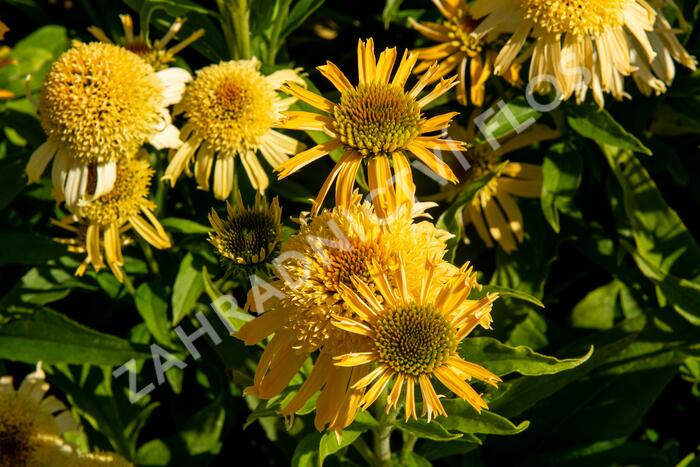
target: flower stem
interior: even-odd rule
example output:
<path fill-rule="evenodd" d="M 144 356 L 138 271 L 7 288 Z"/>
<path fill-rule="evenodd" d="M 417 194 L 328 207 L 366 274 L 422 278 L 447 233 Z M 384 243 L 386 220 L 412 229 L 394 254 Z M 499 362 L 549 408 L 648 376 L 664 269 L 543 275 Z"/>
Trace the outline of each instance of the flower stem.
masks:
<path fill-rule="evenodd" d="M 230 11 L 231 21 L 234 27 L 234 32 L 236 40 L 238 55 L 237 59 L 251 59 L 250 32 L 249 22 L 250 18 L 250 10 L 247 0 L 233 0 L 233 4 Z"/>
<path fill-rule="evenodd" d="M 404 432 L 403 445 L 401 451 L 401 459 L 405 464 L 405 459 L 407 455 L 413 451 L 415 445 L 418 438 L 413 433 Z"/>
<path fill-rule="evenodd" d="M 377 466 L 386 466 L 390 465 L 392 453 L 391 452 L 391 434 L 393 430 L 393 422 L 396 417 L 396 411 L 392 410 L 387 414 L 386 410 L 387 396 L 386 391 L 383 391 L 375 403 L 375 415 L 378 422 L 378 426 L 374 433 L 374 451 L 376 458 Z"/>

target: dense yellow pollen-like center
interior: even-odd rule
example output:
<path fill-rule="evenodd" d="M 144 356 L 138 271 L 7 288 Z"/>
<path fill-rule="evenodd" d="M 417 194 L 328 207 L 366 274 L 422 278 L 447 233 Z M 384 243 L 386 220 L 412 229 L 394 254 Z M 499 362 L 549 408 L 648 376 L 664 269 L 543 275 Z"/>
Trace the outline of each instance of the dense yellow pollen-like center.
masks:
<path fill-rule="evenodd" d="M 84 163 L 91 163 L 119 159 L 130 156 L 144 143 L 156 134 L 162 124 L 161 114 L 164 89 L 153 68 L 137 55 L 121 47 L 101 43 L 77 44 L 61 56 L 52 66 L 43 85 L 39 108 L 42 125 L 48 136 L 65 150 Z"/>
<path fill-rule="evenodd" d="M 31 438 L 33 431 L 32 423 L 28 420 L 19 420 L 12 417 L 6 417 L 0 414 L 0 466 L 15 466 L 17 467 L 28 466 L 28 462 L 31 457 L 34 448 Z"/>
<path fill-rule="evenodd" d="M 117 165 L 117 176 L 112 190 L 87 204 L 81 208 L 81 215 L 85 217 L 92 222 L 103 226 L 112 223 L 123 224 L 130 217 L 138 213 L 141 207 L 151 207 L 152 203 L 147 199 L 151 179 L 153 171 L 147 161 L 135 159 Z"/>
<path fill-rule="evenodd" d="M 353 288 L 351 277 L 356 276 L 367 283 L 371 283 L 371 276 L 368 269 L 368 265 L 373 259 L 378 260 L 382 257 L 379 245 L 372 243 L 365 243 L 354 242 L 348 249 L 341 249 L 330 252 L 324 273 L 327 284 L 335 288 L 341 283 Z"/>
<path fill-rule="evenodd" d="M 628 0 L 521 0 L 521 7 L 525 13 L 525 18 L 534 22 L 542 28 L 549 32 L 562 33 L 572 33 L 576 35 L 595 35 L 603 32 L 608 29 L 624 25 L 624 16 L 623 12 L 625 4 Z"/>
<path fill-rule="evenodd" d="M 199 137 L 203 138 L 216 152 L 231 156 L 245 151 L 256 150 L 260 145 L 261 137 L 267 133 L 279 117 L 274 106 L 276 94 L 273 88 L 258 71 L 259 63 L 255 60 L 247 61 L 232 61 L 206 67 L 198 72 L 196 78 L 188 87 L 183 97 L 182 104 L 188 119 Z"/>
<path fill-rule="evenodd" d="M 479 22 L 473 19 L 465 11 L 460 10 L 459 14 L 453 16 L 444 22 L 444 26 L 450 30 L 448 34 L 454 45 L 459 47 L 461 52 L 468 54 L 470 56 L 475 56 L 483 51 L 481 40 L 471 35 Z"/>
<path fill-rule="evenodd" d="M 352 90 L 343 93 L 340 102 L 334 109 L 334 127 L 340 139 L 345 145 L 355 149 L 365 156 L 387 154 L 405 147 L 409 143 L 420 133 L 420 108 L 416 100 L 406 94 L 403 89 L 393 85 L 373 82 L 368 84 L 361 84 Z"/>
<path fill-rule="evenodd" d="M 240 118 L 241 114 L 245 109 L 245 105 L 247 100 L 245 89 L 242 88 L 234 82 L 228 81 L 222 83 L 216 91 L 218 105 L 227 113 L 229 118 L 236 119 Z"/>
<path fill-rule="evenodd" d="M 375 333 L 373 337 L 373 344 L 378 357 L 378 362 L 387 366 L 399 374 L 415 377 L 432 373 L 436 369 L 446 362 L 455 351 L 458 343 L 454 330 L 442 313 L 430 306 L 420 306 L 416 304 L 405 304 L 399 307 L 391 309 L 380 315 L 374 325 Z"/>

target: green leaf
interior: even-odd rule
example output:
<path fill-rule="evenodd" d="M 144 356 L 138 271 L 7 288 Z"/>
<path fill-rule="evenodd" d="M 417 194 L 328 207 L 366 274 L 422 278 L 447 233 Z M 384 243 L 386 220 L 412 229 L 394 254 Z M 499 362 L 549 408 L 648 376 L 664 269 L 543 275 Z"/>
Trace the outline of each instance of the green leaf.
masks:
<path fill-rule="evenodd" d="M 181 445 L 186 451 L 188 458 L 193 460 L 196 456 L 204 454 L 217 454 L 221 448 L 222 444 L 220 439 L 224 424 L 225 416 L 225 411 L 222 405 L 219 401 L 215 401 L 190 417 L 181 424 L 176 438 L 181 441 Z M 194 465 L 202 465 L 195 462 Z"/>
<path fill-rule="evenodd" d="M 647 260 L 630 246 L 628 246 L 628 250 L 633 256 L 639 268 L 646 277 L 656 284 L 663 293 L 665 298 L 670 302 L 678 313 L 695 326 L 700 326 L 700 284 L 676 276 L 672 274 L 665 273 Z M 623 241 L 623 246 L 626 245 Z"/>
<path fill-rule="evenodd" d="M 24 95 L 24 80 L 27 75 L 31 75 L 28 88 L 33 92 L 39 90 L 47 73 L 53 61 L 70 46 L 65 27 L 54 25 L 49 25 L 38 29 L 17 43 L 12 51 L 11 57 L 16 62 L 0 69 L 0 86 L 10 90 L 19 96 Z"/>
<path fill-rule="evenodd" d="M 166 293 L 162 286 L 155 284 L 143 283 L 138 288 L 134 297 L 136 307 L 151 334 L 159 344 L 172 348 L 173 344 L 170 325 L 167 314 L 167 310 Z"/>
<path fill-rule="evenodd" d="M 342 440 L 339 445 L 335 433 L 331 432 L 326 432 L 321 438 L 318 449 L 318 461 L 317 463 L 318 467 L 322 467 L 327 457 L 336 453 L 342 449 L 352 444 L 362 433 L 362 431 L 346 430 L 342 430 Z"/>
<path fill-rule="evenodd" d="M 620 282 L 615 280 L 588 293 L 574 308 L 572 312 L 572 322 L 573 326 L 578 328 L 603 330 L 612 328 L 614 323 L 618 298 L 624 285 Z"/>
<path fill-rule="evenodd" d="M 477 300 L 484 297 L 489 293 L 497 293 L 499 297 L 510 298 L 533 304 L 544 309 L 544 304 L 536 297 L 520 290 L 513 289 L 493 284 L 482 285 L 481 290 L 474 289 L 468 299 Z"/>
<path fill-rule="evenodd" d="M 485 130 L 480 131 L 474 141 L 475 144 L 482 144 L 487 142 L 487 136 L 497 140 L 507 137 L 516 132 L 521 133 L 523 130 L 518 131 L 519 127 L 524 126 L 527 122 L 534 123 L 542 114 L 532 107 L 527 101 L 526 97 L 517 97 L 495 111 L 496 112 L 491 118 L 487 119 L 484 125 Z"/>
<path fill-rule="evenodd" d="M 171 453 L 166 443 L 158 439 L 154 439 L 140 446 L 136 452 L 135 461 L 138 465 L 142 465 L 150 467 L 164 467 L 170 464 L 171 460 Z"/>
<path fill-rule="evenodd" d="M 25 317 L 14 320 L 0 327 L 0 358 L 31 363 L 35 363 L 40 360 L 46 363 L 64 363 L 108 365 L 120 365 L 133 358 L 137 360 L 150 358 L 151 355 L 137 348 L 125 340 L 93 330 L 49 309 L 39 309 Z"/>
<path fill-rule="evenodd" d="M 468 434 L 480 434 L 511 435 L 520 433 L 528 428 L 530 422 L 524 421 L 517 425 L 515 425 L 507 419 L 495 413 L 484 410 L 480 413 L 476 412 L 467 402 L 461 399 L 442 399 L 442 404 L 449 416 L 440 419 L 440 423 L 448 430 Z"/>
<path fill-rule="evenodd" d="M 428 460 L 418 454 L 414 452 L 408 452 L 403 458 L 402 466 L 407 467 L 431 467 L 432 465 Z"/>
<path fill-rule="evenodd" d="M 201 264 L 200 266 L 191 253 L 187 253 L 180 264 L 178 272 L 173 288 L 172 298 L 173 316 L 172 325 L 175 326 L 186 316 L 190 313 L 201 294 L 204 288 L 203 278 L 200 272 Z"/>
<path fill-rule="evenodd" d="M 168 231 L 185 234 L 205 234 L 211 231 L 211 227 L 200 224 L 191 220 L 179 218 L 170 217 L 160 220 L 161 223 Z"/>
<path fill-rule="evenodd" d="M 382 14 L 382 18 L 384 25 L 385 29 L 388 29 L 390 24 L 398 12 L 403 0 L 386 0 L 386 2 Z"/>
<path fill-rule="evenodd" d="M 604 109 L 599 109 L 593 104 L 588 105 L 570 106 L 568 120 L 569 126 L 581 135 L 594 141 L 600 144 L 606 144 L 626 150 L 638 152 L 649 155 L 653 155 L 651 151 L 641 143 L 638 138 L 628 132 Z"/>
<path fill-rule="evenodd" d="M 490 408 L 508 417 L 516 417 L 521 415 L 524 411 L 562 389 L 580 379 L 622 351 L 634 341 L 634 336 L 627 336 L 610 344 L 600 345 L 587 362 L 573 369 L 555 374 L 534 377 L 524 376 L 501 384 L 491 392 Z"/>
<path fill-rule="evenodd" d="M 616 177 L 622 188 L 624 197 L 624 208 L 632 228 L 636 249 L 633 255 L 642 273 L 656 284 L 680 313 L 695 324 L 700 324 L 700 309 L 698 305 L 698 288 L 700 288 L 700 247 L 675 211 L 667 205 L 652 179 L 636 157 L 628 151 L 620 151 L 605 146 L 604 151 Z"/>
<path fill-rule="evenodd" d="M 523 375 L 531 376 L 553 374 L 575 368 L 589 359 L 593 352 L 593 347 L 584 355 L 579 358 L 564 359 L 560 360 L 554 357 L 542 355 L 524 346 L 512 347 L 502 344 L 498 340 L 487 337 L 472 337 L 462 342 L 459 352 L 466 360 L 481 365 L 498 376 L 502 376 L 517 372 Z"/>
<path fill-rule="evenodd" d="M 580 184 L 582 175 L 582 160 L 579 152 L 573 147 L 566 143 L 560 143 L 551 147 L 545 154 L 542 169 L 544 176 L 541 200 L 542 211 L 546 219 L 556 232 L 560 232 L 559 217 L 559 211 L 566 212 L 571 205 L 574 196 Z"/>
<path fill-rule="evenodd" d="M 399 420 L 395 421 L 394 424 L 397 428 L 408 432 L 420 438 L 429 439 L 435 441 L 451 441 L 462 437 L 464 433 L 451 433 L 439 422 L 435 420 L 428 422 L 423 419 L 414 420 L 409 418 L 409 421 Z"/>
<path fill-rule="evenodd" d="M 321 433 L 313 432 L 304 437 L 297 445 L 294 451 L 291 463 L 291 467 L 316 467 L 318 464 L 318 449 L 321 438 Z"/>
<path fill-rule="evenodd" d="M 297 0 L 287 16 L 286 22 L 283 28 L 279 39 L 282 40 L 285 38 L 295 30 L 316 10 L 323 4 L 324 0 Z"/>
<path fill-rule="evenodd" d="M 60 256 L 65 253 L 65 247 L 55 242 L 50 238 L 28 233 L 18 233 L 2 232 L 0 235 L 0 244 L 4 246 L 0 252 L 0 266 L 10 264 L 35 265 L 41 265 L 51 260 L 55 260 Z"/>

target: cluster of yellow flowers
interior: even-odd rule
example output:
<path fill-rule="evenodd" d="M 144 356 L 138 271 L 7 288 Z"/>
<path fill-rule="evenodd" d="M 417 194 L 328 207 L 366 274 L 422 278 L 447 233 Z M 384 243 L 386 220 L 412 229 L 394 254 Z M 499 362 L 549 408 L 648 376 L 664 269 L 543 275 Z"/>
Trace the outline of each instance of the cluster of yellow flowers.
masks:
<path fill-rule="evenodd" d="M 64 433 L 78 431 L 79 427 L 64 404 L 53 395 L 46 396 L 49 386 L 45 379 L 45 374 L 39 365 L 36 370 L 25 377 L 20 385 L 19 389 L 15 389 L 12 377 L 0 377 L 0 465 L 16 467 L 30 466 L 55 467 L 129 467 L 133 465 L 115 453 L 100 453 L 84 454 L 65 442 L 61 436 Z"/>
<path fill-rule="evenodd" d="M 435 198 L 452 199 L 467 183 L 499 170 L 462 212 L 461 221 L 473 224 L 485 243 L 512 252 L 524 238 L 522 214 L 512 196 L 538 197 L 542 186 L 542 169 L 529 163 L 499 163 L 505 154 L 541 141 L 557 138 L 559 133 L 541 125 L 504 142 L 496 152 L 483 145 L 466 150 L 476 131 L 453 124 L 454 113 L 427 116 L 426 107 L 455 87 L 459 104 L 484 105 L 487 80 L 495 74 L 518 86 L 521 66 L 530 59 L 530 80 L 538 91 L 550 91 L 542 76 L 555 77 L 562 99 L 584 100 L 589 89 L 601 107 L 604 93 L 623 98 L 625 76 L 632 76 L 642 92 L 663 92 L 675 74 L 674 60 L 694 70 L 696 61 L 682 48 L 661 9 L 669 0 L 479 0 L 469 5 L 462 0 L 433 0 L 445 20 L 412 24 L 419 33 L 440 44 L 399 54 L 394 47 L 375 55 L 373 39 L 357 42 L 357 84 L 330 61 L 317 69 L 340 92 L 336 102 L 310 90 L 298 70 L 281 70 L 264 77 L 256 59 L 221 62 L 198 70 L 194 78 L 181 68 L 166 68 L 183 45 L 164 49 L 182 24 L 178 22 L 154 47 L 134 36 L 130 18 L 122 17 L 126 38 L 116 46 L 98 28 L 91 31 L 101 42 L 75 45 L 54 63 L 43 87 L 38 110 L 48 139 L 32 156 L 26 169 L 30 182 L 37 182 L 52 159 L 53 197 L 71 213 L 56 223 L 76 235 L 63 241 L 73 251 L 87 253 L 78 275 L 91 263 L 97 270 L 107 265 L 121 281 L 123 233 L 132 228 L 155 248 L 168 248 L 171 241 L 155 216 L 148 189 L 154 172 L 143 145 L 171 149 L 163 179 L 174 185 L 184 172 L 221 201 L 236 196 L 224 219 L 212 212 L 210 242 L 225 260 L 237 268 L 263 265 L 280 254 L 265 300 L 255 285 L 247 306 L 261 315 L 240 328 L 236 336 L 250 345 L 269 339 L 247 394 L 265 399 L 280 395 L 310 357 L 314 363 L 295 395 L 286 400 L 281 412 L 290 418 L 317 393 L 315 427 L 340 432 L 387 390 L 386 411 L 404 401 L 405 418 L 417 417 L 416 384 L 428 419 L 446 413 L 431 382 L 434 378 L 479 411 L 488 406 L 468 382 L 474 379 L 496 386 L 500 378 L 478 365 L 462 359 L 457 352 L 460 342 L 478 326 L 490 328 L 493 293 L 472 301 L 468 296 L 480 287 L 471 266 L 455 267 L 444 259 L 449 234 L 425 219 L 426 203 L 416 203 L 411 158 L 427 167 L 435 176 L 456 184 Z M 252 208 L 246 208 L 235 188 L 237 158 L 253 187 L 263 194 L 270 183 L 258 154 L 284 179 L 329 154 L 336 160 L 309 212 L 299 216 L 300 231 L 279 246 L 281 211 L 277 199 L 269 205 L 260 195 Z M 308 148 L 282 130 L 318 131 L 324 142 Z M 472 171 L 458 178 L 456 165 L 438 154 L 466 152 Z M 363 201 L 354 187 L 358 176 L 368 181 L 369 201 Z M 322 206 L 334 183 L 335 207 Z M 171 116 L 180 114 L 186 123 L 178 131 Z M 315 110 L 289 110 L 299 100 Z M 197 33 L 184 41 L 184 46 L 199 37 Z"/>

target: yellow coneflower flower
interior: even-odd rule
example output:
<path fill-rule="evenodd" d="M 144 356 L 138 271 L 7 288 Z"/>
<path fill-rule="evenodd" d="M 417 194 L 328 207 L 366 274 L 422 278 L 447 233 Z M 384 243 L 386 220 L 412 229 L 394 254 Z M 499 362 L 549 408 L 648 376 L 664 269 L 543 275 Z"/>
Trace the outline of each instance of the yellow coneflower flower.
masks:
<path fill-rule="evenodd" d="M 672 4 L 671 0 L 662 0 L 650 3 L 644 0 L 580 0 L 570 1 L 532 0 L 477 0 L 471 10 L 475 18 L 484 18 L 473 34 L 478 38 L 490 33 L 511 33 L 511 37 L 496 59 L 495 70 L 496 75 L 503 74 L 519 55 L 528 38 L 532 36 L 535 43 L 516 60 L 525 60 L 531 55 L 530 80 L 537 91 L 547 91 L 555 78 L 565 100 L 575 94 L 580 103 L 590 88 L 595 100 L 602 107 L 604 103 L 603 93 L 609 93 L 619 100 L 628 96 L 624 90 L 624 77 L 634 74 L 643 91 L 650 92 L 653 87 L 658 93 L 666 89 L 662 82 L 654 77 L 654 73 L 669 84 L 673 77 L 673 59 L 694 70 L 697 63 L 681 46 L 661 12 L 664 3 Z"/>
<path fill-rule="evenodd" d="M 351 334 L 367 339 L 370 343 L 366 350 L 352 351 L 334 358 L 334 364 L 342 368 L 363 369 L 369 373 L 350 387 L 359 390 L 369 387 L 358 404 L 365 410 L 372 405 L 393 379 L 393 386 L 387 400 L 386 412 L 398 404 L 405 385 L 405 418 L 416 418 L 415 385 L 419 386 L 423 403 L 423 413 L 429 422 L 434 415 L 447 415 L 430 380 L 436 378 L 450 390 L 465 400 L 479 412 L 489 406 L 465 380 L 476 379 L 495 386 L 500 378 L 479 365 L 463 360 L 457 352 L 460 343 L 474 328 L 485 320 L 489 321 L 492 304 L 498 295 L 490 294 L 480 300 L 467 300 L 471 290 L 477 285 L 475 274 L 467 264 L 443 284 L 438 283 L 436 264 L 428 259 L 425 265 L 425 272 L 420 281 L 413 282 L 408 279 L 403 262 L 399 261 L 398 270 L 390 273 L 376 269 L 371 270 L 370 279 L 383 298 L 380 302 L 364 278 L 355 277 L 355 287 L 341 286 L 340 295 L 355 313 L 355 317 L 336 316 L 333 325 Z M 397 287 L 387 286 L 393 282 Z M 375 366 L 370 372 L 368 366 Z"/>
<path fill-rule="evenodd" d="M 15 62 L 10 56 L 11 49 L 6 46 L 0 46 L 0 69 Z M 7 99 L 11 99 L 15 97 L 15 94 L 9 90 L 0 88 L 0 100 Z M 0 22 L 0 40 L 4 40 L 4 35 L 10 30 L 1 20 Z"/>
<path fill-rule="evenodd" d="M 14 386 L 12 377 L 8 376 L 0 377 L 0 465 L 18 467 L 51 466 L 68 466 L 73 464 L 56 462 L 56 458 L 65 445 L 60 434 L 75 430 L 79 427 L 63 403 L 54 396 L 46 396 L 49 386 L 39 364 L 36 370 L 25 377 L 17 391 Z"/>
<path fill-rule="evenodd" d="M 282 113 L 297 99 L 281 99 L 276 92 L 284 81 L 293 81 L 303 85 L 303 80 L 292 70 L 281 70 L 265 77 L 259 72 L 260 62 L 256 59 L 224 62 L 209 66 L 197 71 L 196 79 L 187 87 L 181 103 L 175 109 L 175 113 L 184 112 L 187 122 L 182 129 L 183 144 L 172 157 L 163 179 L 169 180 L 173 186 L 180 175 L 188 166 L 192 158 L 196 158 L 194 172 L 199 188 L 209 191 L 211 171 L 213 166 L 213 191 L 216 198 L 223 200 L 228 197 L 234 185 L 235 175 L 235 160 L 239 157 L 253 187 L 262 192 L 268 187 L 269 180 L 257 156 L 258 150 L 273 168 L 287 160 L 289 155 L 301 150 L 302 144 L 272 128 L 282 119 Z"/>
<path fill-rule="evenodd" d="M 157 72 L 141 58 L 121 47 L 100 43 L 76 44 L 54 62 L 43 85 L 38 110 L 42 126 L 49 137 L 32 155 L 26 169 L 30 183 L 38 181 L 50 161 L 54 158 L 52 172 L 54 196 L 57 201 L 63 201 L 71 212 L 86 194 L 89 167 L 96 167 L 96 185 L 90 197 L 97 197 L 111 190 L 115 180 L 117 162 L 133 155 L 144 143 L 149 142 L 156 148 L 176 147 L 181 144 L 178 130 L 172 125 L 167 107 L 179 101 L 185 82 L 191 78 L 185 70 L 172 68 Z"/>
<path fill-rule="evenodd" d="M 470 102 L 478 107 L 483 105 L 485 93 L 485 84 L 492 74 L 496 55 L 496 51 L 491 37 L 478 38 L 472 35 L 479 22 L 471 16 L 469 6 L 464 0 L 432 0 L 445 19 L 442 23 L 428 22 L 418 22 L 410 18 L 411 25 L 425 37 L 441 43 L 434 46 L 412 50 L 421 61 L 413 71 L 418 74 L 427 70 L 436 60 L 440 61 L 439 72 L 433 76 L 432 82 L 442 78 L 456 69 L 458 74 L 457 99 L 460 104 L 466 105 Z M 519 85 L 520 64 L 512 63 L 505 78 L 513 85 Z M 469 93 L 466 92 L 469 85 Z"/>
<path fill-rule="evenodd" d="M 276 278 L 272 285 L 280 292 L 265 303 L 256 303 L 255 288 L 249 296 L 248 307 L 263 314 L 243 326 L 236 335 L 248 345 L 256 344 L 274 333 L 257 367 L 253 386 L 246 390 L 248 394 L 267 399 L 279 394 L 289 383 L 304 362 L 312 353 L 319 351 L 312 370 L 296 395 L 281 411 L 284 416 L 293 416 L 317 391 L 321 391 L 316 403 L 315 427 L 319 430 L 328 429 L 338 431 L 349 425 L 355 417 L 362 391 L 350 388 L 368 373 L 364 368 L 351 369 L 333 366 L 333 357 L 364 347 L 364 341 L 331 325 L 332 316 L 353 316 L 352 311 L 339 295 L 342 287 L 354 287 L 353 276 L 363 277 L 372 291 L 378 286 L 372 282 L 369 273 L 370 264 L 384 272 L 397 268 L 398 254 L 406 258 L 405 270 L 408 278 L 422 276 L 426 257 L 442 257 L 449 233 L 436 229 L 430 221 L 414 222 L 414 216 L 422 215 L 421 207 L 401 206 L 392 217 L 384 220 L 377 216 L 371 203 L 359 203 L 359 194 L 349 206 L 339 206 L 311 218 L 301 217 L 301 230 L 282 245 L 280 258 L 285 258 L 276 269 Z"/>
<path fill-rule="evenodd" d="M 204 30 L 200 29 L 194 32 L 185 39 L 168 49 L 166 47 L 169 42 L 175 37 L 185 23 L 186 19 L 182 18 L 177 18 L 171 25 L 167 33 L 160 39 L 151 44 L 144 34 L 144 31 L 137 35 L 134 34 L 134 28 L 131 16 L 127 14 L 119 15 L 125 36 L 117 43 L 126 49 L 140 56 L 156 70 L 163 70 L 174 60 L 175 55 L 204 35 Z M 103 30 L 95 26 L 92 26 L 87 29 L 95 38 L 102 42 L 112 44 L 113 42 L 105 33 Z"/>
<path fill-rule="evenodd" d="M 384 50 L 376 61 L 373 39 L 366 42 L 358 41 L 358 60 L 359 84 L 354 87 L 339 68 L 331 62 L 317 68 L 341 93 L 339 102 L 335 103 L 321 96 L 308 91 L 293 83 L 288 83 L 283 90 L 326 114 L 298 111 L 286 111 L 287 119 L 281 124 L 283 128 L 323 132 L 332 137 L 329 141 L 302 152 L 277 168 L 280 179 L 287 177 L 314 161 L 337 149 L 343 148 L 343 153 L 323 185 L 315 201 L 313 212 L 318 212 L 332 184 L 337 179 L 335 194 L 337 205 L 348 206 L 351 200 L 355 178 L 362 161 L 366 161 L 370 193 L 379 213 L 384 216 L 405 202 L 409 193 L 414 191 L 411 169 L 405 153 L 410 152 L 436 174 L 452 182 L 457 181 L 447 164 L 432 151 L 451 151 L 463 149 L 463 143 L 443 138 L 439 135 L 425 135 L 446 129 L 455 113 L 442 114 L 428 119 L 424 118 L 421 109 L 456 85 L 456 76 L 441 82 L 423 97 L 418 96 L 440 71 L 437 64 L 430 68 L 408 93 L 404 87 L 418 58 L 415 54 L 405 52 L 392 79 L 392 73 L 397 56 L 396 48 Z M 390 159 L 393 163 L 394 182 L 391 175 Z"/>
<path fill-rule="evenodd" d="M 473 224 L 478 234 L 488 247 L 493 247 L 495 241 L 506 253 L 512 253 L 524 239 L 524 226 L 522 213 L 513 197 L 537 198 L 541 196 L 543 177 L 541 166 L 532 164 L 508 161 L 500 170 L 474 197 L 462 210 L 462 219 L 463 225 Z M 526 131 L 506 141 L 495 151 L 486 143 L 471 148 L 465 154 L 470 166 L 463 183 L 431 199 L 453 199 L 468 185 L 485 176 L 498 170 L 502 156 L 536 143 L 559 138 L 559 132 L 539 124 Z M 454 138 L 471 141 L 476 133 L 473 124 L 467 130 L 454 123 L 449 132 Z"/>
<path fill-rule="evenodd" d="M 277 196 L 269 205 L 261 194 L 257 192 L 254 205 L 248 208 L 244 205 L 239 191 L 236 195 L 236 206 L 227 203 L 227 218 L 222 220 L 213 208 L 208 218 L 214 230 L 209 233 L 209 241 L 215 248 L 221 259 L 221 263 L 231 271 L 242 268 L 255 268 L 270 262 L 271 258 L 279 248 L 279 244 L 281 229 L 281 210 Z"/>
<path fill-rule="evenodd" d="M 129 239 L 122 239 L 121 234 L 132 228 L 151 245 L 159 249 L 165 249 L 171 246 L 170 239 L 153 213 L 156 204 L 149 200 L 149 188 L 154 171 L 142 152 L 141 155 L 117 162 L 117 176 L 112 190 L 96 199 L 80 205 L 76 213 L 53 223 L 77 235 L 74 239 L 55 239 L 69 246 L 69 251 L 88 255 L 76 271 L 76 275 L 82 276 L 90 263 L 98 271 L 107 265 L 119 281 L 123 282 L 123 273 L 121 269 L 123 265 L 122 246 L 129 243 Z M 92 168 L 90 181 L 95 174 Z"/>

